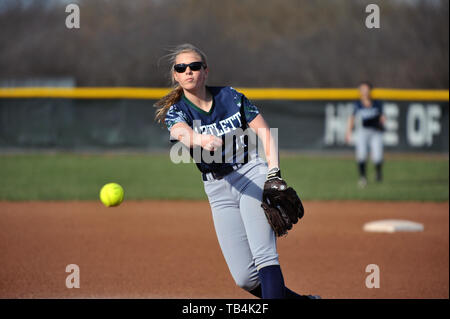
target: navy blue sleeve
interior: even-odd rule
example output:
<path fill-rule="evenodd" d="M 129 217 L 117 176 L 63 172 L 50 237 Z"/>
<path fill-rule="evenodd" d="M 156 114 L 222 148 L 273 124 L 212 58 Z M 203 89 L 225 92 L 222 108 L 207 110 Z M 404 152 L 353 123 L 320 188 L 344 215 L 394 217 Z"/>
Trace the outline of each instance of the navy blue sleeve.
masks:
<path fill-rule="evenodd" d="M 381 116 L 382 114 L 383 116 L 383 105 L 382 101 L 378 100 L 375 102 L 377 102 L 377 106 L 379 110 Z"/>
<path fill-rule="evenodd" d="M 242 102 L 243 100 L 244 106 L 244 113 L 247 123 L 250 123 L 259 113 L 259 111 L 257 107 L 253 104 L 243 95 Z"/>
<path fill-rule="evenodd" d="M 356 116 L 356 115 L 358 111 L 358 102 L 355 102 L 353 105 L 353 111 L 352 115 L 355 116 Z"/>
<path fill-rule="evenodd" d="M 170 133 L 171 128 L 177 123 L 183 122 L 184 123 L 191 126 L 190 124 L 191 122 L 185 112 L 179 108 L 178 108 L 176 104 L 171 106 L 166 115 L 165 120 L 165 124 Z M 178 142 L 178 140 L 174 138 L 169 134 L 169 141 L 173 143 Z"/>
<path fill-rule="evenodd" d="M 165 120 L 165 124 L 169 131 L 170 131 L 174 124 L 181 122 L 183 122 L 189 125 L 189 121 L 187 115 L 180 109 L 179 109 L 176 105 L 176 104 L 171 106 L 166 115 Z"/>
<path fill-rule="evenodd" d="M 243 94 L 235 90 L 234 88 L 230 87 L 231 90 L 236 104 L 240 107 L 243 102 L 244 106 L 244 113 L 247 123 L 249 123 L 260 113 L 257 107 Z"/>

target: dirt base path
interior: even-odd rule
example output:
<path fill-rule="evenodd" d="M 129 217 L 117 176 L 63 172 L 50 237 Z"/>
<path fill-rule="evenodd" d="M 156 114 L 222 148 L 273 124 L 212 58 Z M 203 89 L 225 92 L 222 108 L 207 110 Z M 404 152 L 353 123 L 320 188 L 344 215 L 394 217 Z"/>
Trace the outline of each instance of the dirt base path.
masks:
<path fill-rule="evenodd" d="M 187 201 L 128 201 L 116 208 L 105 208 L 98 202 L 0 202 L 0 298 L 254 298 L 234 284 L 218 245 L 208 203 Z M 286 283 L 289 288 L 300 293 L 319 294 L 324 298 L 449 298 L 449 203 L 420 203 L 348 202 L 305 202 L 306 215 L 287 236 L 278 241 L 280 260 Z M 362 229 L 364 223 L 375 220 L 392 218 L 410 220 L 424 224 L 425 231 L 417 233 L 366 233 Z M 80 288 L 67 289 L 65 267 L 70 264 L 77 264 L 80 269 Z M 380 270 L 380 288 L 367 289 L 365 283 L 367 275 L 365 271 L 368 264 L 377 264 Z"/>

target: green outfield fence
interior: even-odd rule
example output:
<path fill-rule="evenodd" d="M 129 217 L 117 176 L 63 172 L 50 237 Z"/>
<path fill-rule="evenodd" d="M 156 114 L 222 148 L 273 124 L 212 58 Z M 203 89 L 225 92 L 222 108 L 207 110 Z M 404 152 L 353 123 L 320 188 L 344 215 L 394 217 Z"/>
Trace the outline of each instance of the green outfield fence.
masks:
<path fill-rule="evenodd" d="M 48 87 L 32 88 L 0 88 L 0 152 L 19 149 L 48 150 L 108 150 L 127 149 L 144 151 L 166 149 L 169 145 L 167 130 L 154 122 L 154 102 L 168 92 L 168 88 L 53 88 Z M 352 148 L 344 143 L 346 122 L 352 108 L 352 104 L 358 97 L 358 91 L 354 89 L 297 89 L 275 88 L 237 88 L 256 104 L 271 127 L 279 128 L 278 137 L 280 150 L 344 150 Z M 387 150 L 405 152 L 433 152 L 448 153 L 449 138 L 449 90 L 403 90 L 379 88 L 373 90 L 373 97 L 382 100 L 387 121 L 384 142 Z"/>

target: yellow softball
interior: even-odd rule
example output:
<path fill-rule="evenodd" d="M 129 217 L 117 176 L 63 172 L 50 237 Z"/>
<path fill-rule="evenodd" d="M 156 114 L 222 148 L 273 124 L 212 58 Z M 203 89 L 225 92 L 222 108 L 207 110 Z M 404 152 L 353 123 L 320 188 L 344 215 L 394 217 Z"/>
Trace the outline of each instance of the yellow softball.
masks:
<path fill-rule="evenodd" d="M 118 184 L 116 183 L 108 183 L 103 186 L 100 192 L 100 199 L 105 206 L 107 207 L 111 207 L 120 205 L 122 203 L 124 196 L 124 191 L 122 187 Z"/>

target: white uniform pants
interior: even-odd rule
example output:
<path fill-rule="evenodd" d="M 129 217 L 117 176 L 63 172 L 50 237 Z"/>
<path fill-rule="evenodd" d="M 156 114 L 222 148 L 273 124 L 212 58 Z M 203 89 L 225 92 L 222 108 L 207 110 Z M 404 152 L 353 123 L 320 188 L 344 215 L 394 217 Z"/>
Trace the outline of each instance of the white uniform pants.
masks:
<path fill-rule="evenodd" d="M 367 128 L 360 128 L 357 133 L 356 140 L 356 160 L 359 162 L 366 162 L 369 150 L 370 148 L 370 153 L 373 163 L 377 164 L 383 162 L 383 132 L 375 129 Z"/>
<path fill-rule="evenodd" d="M 258 269 L 271 265 L 279 265 L 275 234 L 269 224 L 261 206 L 263 187 L 266 178 L 267 164 L 260 159 L 256 159 L 249 162 L 220 180 L 204 181 L 205 190 L 210 203 L 217 237 L 223 254 L 232 276 L 238 286 L 249 291 L 257 287 L 260 283 L 258 275 Z"/>

